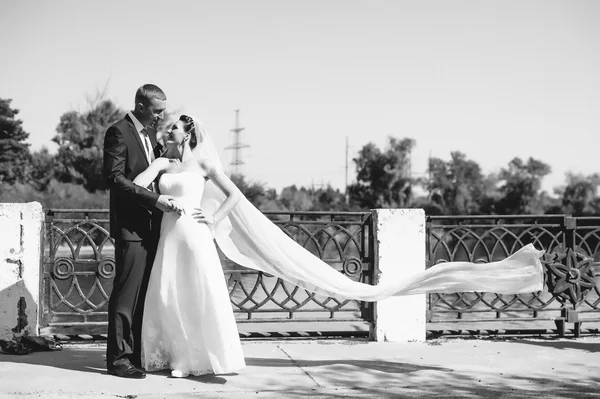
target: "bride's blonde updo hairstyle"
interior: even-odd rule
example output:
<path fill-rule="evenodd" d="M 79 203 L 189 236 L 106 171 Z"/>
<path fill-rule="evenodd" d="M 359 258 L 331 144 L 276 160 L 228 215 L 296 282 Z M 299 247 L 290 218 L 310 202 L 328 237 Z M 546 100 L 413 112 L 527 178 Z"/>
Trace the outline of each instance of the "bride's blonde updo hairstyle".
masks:
<path fill-rule="evenodd" d="M 192 149 L 196 147 L 198 143 L 196 128 L 193 118 L 189 116 L 185 115 L 181 115 L 179 119 L 179 120 L 183 122 L 184 126 L 184 132 L 188 133 L 189 131 L 190 135 L 190 139 L 189 144 Z"/>

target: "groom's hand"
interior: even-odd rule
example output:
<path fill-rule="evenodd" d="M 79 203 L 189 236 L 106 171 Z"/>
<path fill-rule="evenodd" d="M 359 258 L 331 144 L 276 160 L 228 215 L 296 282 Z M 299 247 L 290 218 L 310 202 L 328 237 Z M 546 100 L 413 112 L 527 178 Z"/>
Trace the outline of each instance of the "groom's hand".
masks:
<path fill-rule="evenodd" d="M 164 212 L 172 212 L 177 210 L 176 208 L 177 204 L 173 200 L 175 199 L 171 196 L 165 195 L 160 195 L 156 204 L 156 207 L 160 210 Z"/>
<path fill-rule="evenodd" d="M 181 216 L 185 213 L 184 210 L 183 206 L 177 201 L 174 199 L 170 199 L 170 201 L 173 207 L 173 211 L 177 213 Z"/>

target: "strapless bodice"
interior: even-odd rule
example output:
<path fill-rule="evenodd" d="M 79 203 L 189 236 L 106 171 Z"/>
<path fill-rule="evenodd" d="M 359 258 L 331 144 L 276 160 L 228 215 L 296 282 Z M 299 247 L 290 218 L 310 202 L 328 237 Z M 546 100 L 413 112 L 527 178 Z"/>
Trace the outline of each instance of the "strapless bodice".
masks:
<path fill-rule="evenodd" d="M 173 173 L 166 173 L 161 176 L 159 180 L 159 187 L 161 194 L 164 194 L 173 196 L 185 206 L 199 207 L 204 189 L 204 180 L 203 176 L 196 172 L 184 171 L 185 172 Z"/>

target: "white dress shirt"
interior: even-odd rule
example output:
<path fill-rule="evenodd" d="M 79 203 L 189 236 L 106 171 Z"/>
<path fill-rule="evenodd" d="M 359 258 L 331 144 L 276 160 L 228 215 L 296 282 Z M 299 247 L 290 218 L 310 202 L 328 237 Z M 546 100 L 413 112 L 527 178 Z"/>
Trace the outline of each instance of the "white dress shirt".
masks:
<path fill-rule="evenodd" d="M 149 164 L 153 161 L 153 155 L 152 146 L 149 138 L 146 132 L 144 127 L 134 115 L 132 112 L 128 112 L 128 116 L 130 117 L 133 122 L 136 129 L 144 146 L 146 157 Z"/>

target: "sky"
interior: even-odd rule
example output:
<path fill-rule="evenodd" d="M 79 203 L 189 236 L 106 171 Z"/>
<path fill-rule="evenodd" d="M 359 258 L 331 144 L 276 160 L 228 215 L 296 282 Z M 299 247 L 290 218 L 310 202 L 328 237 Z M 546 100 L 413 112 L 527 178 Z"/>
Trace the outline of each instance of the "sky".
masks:
<path fill-rule="evenodd" d="M 540 159 L 552 167 L 552 174 L 544 179 L 543 188 L 550 192 L 564 183 L 566 171 L 588 174 L 600 171 L 600 1 L 467 0 L 363 0 L 128 1 L 0 0 L 0 50 L 0 98 L 11 98 L 34 151 L 44 146 L 55 152 L 56 147 L 51 141 L 61 114 L 71 110 L 85 111 L 88 99 L 105 88 L 108 97 L 125 109 L 132 109 L 135 90 L 145 83 L 155 83 L 167 93 L 169 111 L 194 115 L 204 122 L 227 165 L 234 153 L 224 148 L 232 144 L 236 109 L 240 110 L 241 139 L 249 148 L 242 150 L 243 171 L 247 178 L 278 190 L 292 184 L 318 187 L 322 184 L 344 189 L 347 139 L 350 184 L 356 173 L 352 158 L 369 141 L 384 149 L 389 137 L 416 139 L 411 170 L 417 177 L 426 172 L 428 156 L 449 160 L 451 151 L 460 151 L 479 164 L 485 173 L 497 172 L 515 157 Z"/>

